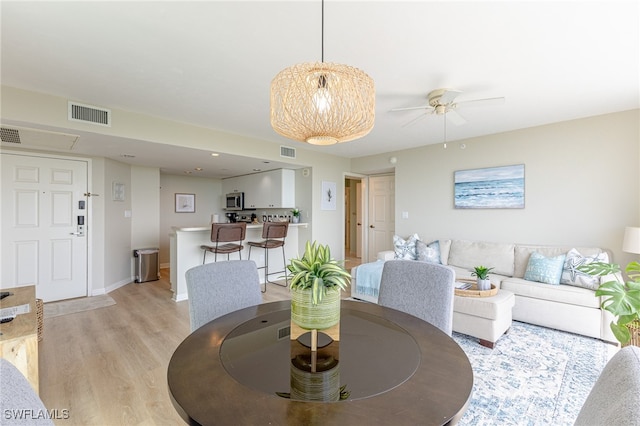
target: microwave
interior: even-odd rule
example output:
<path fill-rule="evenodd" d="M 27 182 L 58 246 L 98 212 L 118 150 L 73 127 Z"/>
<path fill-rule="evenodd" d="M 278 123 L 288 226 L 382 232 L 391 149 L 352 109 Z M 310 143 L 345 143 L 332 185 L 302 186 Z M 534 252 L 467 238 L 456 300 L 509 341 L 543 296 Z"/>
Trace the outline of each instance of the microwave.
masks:
<path fill-rule="evenodd" d="M 239 211 L 244 209 L 244 192 L 235 192 L 226 194 L 226 205 L 225 210 L 234 210 Z"/>

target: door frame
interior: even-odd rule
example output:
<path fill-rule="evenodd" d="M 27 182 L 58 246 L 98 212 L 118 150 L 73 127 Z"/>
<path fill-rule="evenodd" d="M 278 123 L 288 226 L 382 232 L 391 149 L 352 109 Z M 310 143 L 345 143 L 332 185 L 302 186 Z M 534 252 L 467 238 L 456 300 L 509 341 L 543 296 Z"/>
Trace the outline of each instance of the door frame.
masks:
<path fill-rule="evenodd" d="M 349 172 L 344 172 L 342 181 L 343 189 L 343 195 L 345 192 L 345 179 L 355 179 L 360 180 L 362 189 L 361 198 L 361 206 L 357 206 L 362 210 L 362 255 L 361 259 L 368 259 L 368 234 L 365 229 L 368 229 L 368 207 L 369 185 L 369 179 L 368 175 Z M 349 230 L 345 229 L 346 217 L 347 213 L 343 207 L 342 230 L 343 234 L 342 237 L 342 241 L 344 241 Z"/>
<path fill-rule="evenodd" d="M 86 206 L 87 225 L 86 226 L 87 249 L 86 282 L 86 290 L 87 298 L 94 295 L 92 291 L 93 287 L 93 237 L 94 231 L 93 216 L 93 209 L 91 201 L 91 196 L 88 196 Z M 0 152 L 15 155 L 31 157 L 55 159 L 60 160 L 83 161 L 87 162 L 87 190 L 91 193 L 92 183 L 92 159 L 88 157 L 74 156 L 68 156 L 56 154 L 34 151 L 27 151 L 12 149 L 8 149 L 3 146 Z M 0 259 L 4 258 L 2 254 L 2 247 L 0 244 Z M 0 221 L 3 219 L 1 209 L 0 211 Z M 0 240 L 2 237 L 2 229 L 0 226 Z M 101 194 L 91 194 L 94 196 Z"/>

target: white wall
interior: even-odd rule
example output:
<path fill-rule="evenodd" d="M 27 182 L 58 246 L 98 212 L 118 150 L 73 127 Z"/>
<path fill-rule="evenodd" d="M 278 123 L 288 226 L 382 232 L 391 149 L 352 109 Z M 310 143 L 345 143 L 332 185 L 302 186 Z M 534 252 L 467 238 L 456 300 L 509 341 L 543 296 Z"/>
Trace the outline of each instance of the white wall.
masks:
<path fill-rule="evenodd" d="M 132 248 L 132 222 L 131 217 L 126 217 L 125 212 L 132 210 L 132 200 L 131 169 L 129 165 L 105 158 L 104 179 L 104 188 L 100 196 L 104 197 L 104 244 L 104 285 L 107 292 L 122 285 L 131 282 L 132 274 L 131 268 L 133 255 Z M 123 183 L 125 187 L 125 201 L 112 200 L 112 186 L 114 182 Z"/>
<path fill-rule="evenodd" d="M 160 174 L 160 196 L 158 209 L 160 214 L 159 234 L 160 248 L 160 262 L 163 267 L 168 267 L 170 262 L 169 243 L 169 236 L 172 227 L 192 227 L 210 226 L 212 214 L 219 214 L 220 220 L 225 221 L 224 211 L 222 209 L 222 181 L 218 179 L 211 179 L 187 176 L 168 175 Z M 175 193 L 184 193 L 195 194 L 195 213 L 175 213 Z"/>
<path fill-rule="evenodd" d="M 423 238 L 449 238 L 508 242 L 605 247 L 613 251 L 615 261 L 624 264 L 635 258 L 621 251 L 624 226 L 640 226 L 640 144 L 639 111 L 635 110 L 448 143 L 448 149 L 436 145 L 356 159 L 352 163 L 353 171 L 364 173 L 385 167 L 391 154 L 396 157 L 396 234 L 407 236 L 416 232 Z M 453 171 L 513 164 L 525 164 L 525 209 L 470 210 L 454 209 Z M 403 210 L 409 213 L 409 219 L 401 219 Z M 459 143 L 466 143 L 466 149 L 459 149 Z"/>

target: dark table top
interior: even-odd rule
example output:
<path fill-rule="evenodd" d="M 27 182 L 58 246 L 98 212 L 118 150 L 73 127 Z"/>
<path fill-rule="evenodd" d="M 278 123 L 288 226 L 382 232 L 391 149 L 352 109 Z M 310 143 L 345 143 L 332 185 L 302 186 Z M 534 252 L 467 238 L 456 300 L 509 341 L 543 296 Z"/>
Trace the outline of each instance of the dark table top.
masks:
<path fill-rule="evenodd" d="M 417 318 L 398 311 L 373 304 L 342 300 L 339 343 L 320 333 L 318 354 L 312 359 L 308 349 L 309 333 L 296 340 L 289 339 L 290 301 L 268 303 L 240 310 L 212 321 L 188 336 L 174 352 L 168 368 L 169 391 L 176 408 L 188 423 L 197 424 L 279 425 L 352 424 L 437 425 L 457 421 L 464 412 L 471 396 L 473 375 L 468 358 L 455 341 L 437 328 Z M 344 399 L 339 400 L 339 390 L 342 385 Z"/>

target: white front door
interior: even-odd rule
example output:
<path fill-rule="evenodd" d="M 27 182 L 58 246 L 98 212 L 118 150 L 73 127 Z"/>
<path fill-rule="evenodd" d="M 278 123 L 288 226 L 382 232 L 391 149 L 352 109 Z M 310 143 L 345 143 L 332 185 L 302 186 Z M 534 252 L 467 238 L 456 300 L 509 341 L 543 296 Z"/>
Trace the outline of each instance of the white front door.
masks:
<path fill-rule="evenodd" d="M 2 206 L 1 222 L 2 238 L 2 266 L 1 287 L 36 285 L 36 297 L 46 302 L 84 296 L 88 295 L 87 274 L 87 205 L 86 201 L 88 164 L 86 160 L 59 159 L 2 152 L 1 158 L 2 178 L 1 192 Z"/>
<path fill-rule="evenodd" d="M 369 203 L 368 212 L 369 216 L 368 249 L 368 262 L 376 261 L 378 252 L 388 250 L 392 247 L 392 242 L 395 229 L 395 176 L 374 176 L 369 178 Z"/>

